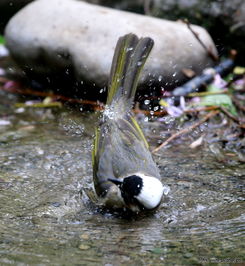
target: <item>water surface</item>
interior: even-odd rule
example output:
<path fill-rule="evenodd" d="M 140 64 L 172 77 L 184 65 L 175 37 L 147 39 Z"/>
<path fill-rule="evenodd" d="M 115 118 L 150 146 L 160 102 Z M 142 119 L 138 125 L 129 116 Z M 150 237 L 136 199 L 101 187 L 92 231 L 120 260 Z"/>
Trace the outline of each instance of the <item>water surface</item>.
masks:
<path fill-rule="evenodd" d="M 161 170 L 162 182 L 170 186 L 171 192 L 157 212 L 149 216 L 127 219 L 115 214 L 103 212 L 90 201 L 85 192 L 92 189 L 91 151 L 94 128 L 98 117 L 92 113 L 82 113 L 68 108 L 56 109 L 39 109 L 35 108 L 17 109 L 12 106 L 19 99 L 10 95 L 2 94 L 0 103 L 1 121 L 5 121 L 0 128 L 0 265 L 7 265 L 161 265 L 202 264 L 209 263 L 228 264 L 245 262 L 244 245 L 245 214 L 244 209 L 244 181 L 245 165 L 241 162 L 228 163 L 217 159 L 212 152 L 209 145 L 204 145 L 196 149 L 190 149 L 184 140 L 177 140 L 154 156 Z M 152 146 L 157 144 L 154 136 L 158 134 L 155 130 L 161 131 L 158 123 L 147 123 L 143 125 Z"/>

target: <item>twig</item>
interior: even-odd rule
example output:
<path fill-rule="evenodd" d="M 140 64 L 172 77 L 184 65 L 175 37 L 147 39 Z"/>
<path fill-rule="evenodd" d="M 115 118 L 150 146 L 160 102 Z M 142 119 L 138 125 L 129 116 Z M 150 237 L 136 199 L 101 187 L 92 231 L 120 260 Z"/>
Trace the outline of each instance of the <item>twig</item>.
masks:
<path fill-rule="evenodd" d="M 204 111 L 210 111 L 219 109 L 219 107 L 217 106 L 204 106 L 202 107 L 201 107 L 190 109 L 185 110 L 184 113 L 192 113 Z"/>
<path fill-rule="evenodd" d="M 241 110 L 245 112 L 245 106 L 241 104 L 239 100 L 235 98 L 235 95 L 234 97 L 233 95 L 232 100 L 237 107 Z"/>
<path fill-rule="evenodd" d="M 143 114 L 147 116 L 152 115 L 158 117 L 164 116 L 168 114 L 166 110 L 164 109 L 160 111 L 152 111 L 139 109 L 137 106 L 133 111 L 136 114 Z M 217 106 L 204 106 L 202 107 L 201 107 L 189 109 L 184 110 L 184 113 L 196 113 L 204 111 L 210 111 L 219 109 L 219 107 Z"/>
<path fill-rule="evenodd" d="M 183 85 L 174 89 L 172 94 L 175 96 L 185 96 L 190 93 L 194 92 L 204 86 L 206 86 L 211 83 L 214 79 L 215 75 L 218 74 L 222 76 L 224 75 L 233 68 L 234 62 L 232 59 L 225 59 L 212 69 L 205 69 L 202 73 L 202 74 L 190 80 Z"/>
<path fill-rule="evenodd" d="M 55 102 L 45 103 L 41 102 L 39 103 L 28 104 L 22 103 L 16 103 L 15 106 L 17 108 L 52 108 L 57 107 L 61 108 L 62 106 L 61 102 Z"/>
<path fill-rule="evenodd" d="M 225 114 L 231 119 L 239 124 L 239 127 L 244 128 L 245 128 L 245 121 L 244 119 L 240 119 L 231 114 L 227 109 L 221 106 L 220 109 L 224 114 Z"/>
<path fill-rule="evenodd" d="M 191 131 L 195 128 L 199 126 L 205 122 L 212 117 L 219 113 L 219 111 L 215 110 L 209 113 L 199 121 L 184 129 L 174 134 L 165 141 L 151 152 L 154 153 L 161 149 L 162 147 L 166 146 L 169 142 L 178 137 Z"/>
<path fill-rule="evenodd" d="M 11 93 L 15 93 L 19 94 L 36 96 L 43 97 L 51 97 L 52 99 L 64 101 L 72 103 L 79 103 L 85 105 L 89 105 L 93 106 L 96 110 L 101 110 L 103 105 L 102 103 L 88 100 L 77 99 L 71 98 L 61 95 L 55 94 L 48 92 L 36 91 L 26 88 L 27 89 L 23 89 L 12 87 L 6 88 L 1 86 L 0 89 Z"/>
<path fill-rule="evenodd" d="M 0 86 L 0 90 L 4 90 L 8 92 L 21 94 L 26 95 L 30 95 L 42 97 L 50 97 L 55 100 L 60 100 L 64 102 L 77 103 L 83 104 L 85 105 L 89 105 L 93 106 L 94 110 L 97 111 L 101 111 L 105 108 L 104 107 L 103 103 L 99 102 L 96 102 L 85 100 L 70 98 L 62 95 L 54 94 L 49 92 L 45 92 L 37 91 L 29 89 L 22 89 L 18 88 L 18 89 L 12 87 L 8 88 L 3 88 L 5 87 Z M 160 111 L 154 111 L 152 114 L 152 111 L 139 109 L 138 105 L 136 105 L 134 110 L 132 111 L 136 114 L 143 114 L 149 116 L 149 115 L 153 115 L 157 117 L 161 117 L 166 115 L 168 113 L 164 109 Z M 200 107 L 193 109 L 195 108 L 185 110 L 184 113 L 195 113 L 203 111 L 217 110 L 219 108 L 216 106 L 203 106 L 205 107 Z"/>
<path fill-rule="evenodd" d="M 133 112 L 136 114 L 143 114 L 149 116 L 149 115 L 154 116 L 160 117 L 161 116 L 165 116 L 167 113 L 167 111 L 163 109 L 164 110 L 158 111 L 154 111 L 144 110 L 137 108 L 132 110 L 134 111 Z"/>
<path fill-rule="evenodd" d="M 198 33 L 195 32 L 191 27 L 190 22 L 186 19 L 182 20 L 184 21 L 184 24 L 185 22 L 188 28 L 194 36 L 205 50 L 209 56 L 212 60 L 217 61 L 219 60 L 218 56 L 214 54 L 212 50 L 206 46 L 202 40 L 200 38 L 198 34 Z"/>
<path fill-rule="evenodd" d="M 239 119 L 230 113 L 227 109 L 222 106 L 220 106 L 220 110 L 224 113 L 231 119 L 236 122 L 239 122 Z"/>

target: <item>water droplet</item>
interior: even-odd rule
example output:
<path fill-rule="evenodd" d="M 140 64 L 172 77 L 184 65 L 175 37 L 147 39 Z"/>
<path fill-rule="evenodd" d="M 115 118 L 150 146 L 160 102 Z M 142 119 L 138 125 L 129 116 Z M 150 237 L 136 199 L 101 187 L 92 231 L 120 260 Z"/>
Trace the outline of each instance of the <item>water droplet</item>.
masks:
<path fill-rule="evenodd" d="M 163 77 L 162 76 L 161 74 L 158 78 L 158 81 L 161 82 Z"/>
<path fill-rule="evenodd" d="M 177 73 L 178 72 L 174 72 L 172 76 L 175 77 Z"/>
<path fill-rule="evenodd" d="M 150 100 L 145 100 L 144 103 L 146 105 L 150 104 Z"/>
<path fill-rule="evenodd" d="M 168 194 L 170 191 L 170 187 L 168 186 L 163 186 L 163 191 L 164 195 L 168 195 Z"/>

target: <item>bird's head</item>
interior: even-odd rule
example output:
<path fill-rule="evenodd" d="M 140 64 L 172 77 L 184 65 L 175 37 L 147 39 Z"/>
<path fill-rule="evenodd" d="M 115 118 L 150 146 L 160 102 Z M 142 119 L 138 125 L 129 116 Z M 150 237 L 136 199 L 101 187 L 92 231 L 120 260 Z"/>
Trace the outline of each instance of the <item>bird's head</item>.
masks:
<path fill-rule="evenodd" d="M 112 182 L 119 187 L 120 191 L 121 191 L 121 195 L 125 203 L 129 208 L 133 210 L 138 209 L 134 207 L 136 207 L 140 210 L 152 210 L 159 206 L 161 202 L 162 197 L 165 191 L 163 186 L 159 179 L 151 176 L 147 176 L 141 173 L 137 173 L 121 179 L 115 178 L 109 178 L 108 180 Z"/>

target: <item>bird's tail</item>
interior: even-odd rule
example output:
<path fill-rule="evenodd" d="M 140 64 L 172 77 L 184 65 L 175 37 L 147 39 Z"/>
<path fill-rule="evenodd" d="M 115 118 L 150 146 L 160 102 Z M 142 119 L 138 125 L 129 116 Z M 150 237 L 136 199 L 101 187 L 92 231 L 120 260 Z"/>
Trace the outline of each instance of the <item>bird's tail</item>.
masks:
<path fill-rule="evenodd" d="M 139 76 L 141 71 L 150 52 L 152 48 L 154 43 L 152 39 L 148 37 L 142 38 L 140 39 L 135 35 L 131 33 L 124 36 L 120 37 L 117 43 L 112 63 L 109 82 L 108 87 L 108 93 L 107 100 L 106 104 L 110 106 L 115 104 L 122 101 L 125 105 L 131 108 L 133 103 L 137 87 Z"/>

